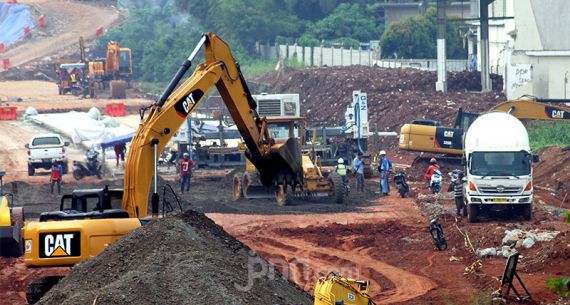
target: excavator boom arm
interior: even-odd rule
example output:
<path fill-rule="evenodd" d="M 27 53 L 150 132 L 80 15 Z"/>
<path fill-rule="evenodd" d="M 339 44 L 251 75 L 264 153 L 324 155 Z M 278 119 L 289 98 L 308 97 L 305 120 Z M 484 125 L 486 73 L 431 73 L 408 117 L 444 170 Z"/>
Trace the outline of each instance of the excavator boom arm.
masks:
<path fill-rule="evenodd" d="M 241 134 L 247 147 L 246 155 L 255 166 L 266 184 L 282 179 L 298 176 L 301 169 L 300 160 L 294 154 L 296 141 L 289 141 L 285 144 L 275 145 L 268 131 L 263 128 L 265 119 L 258 116 L 255 103 L 227 44 L 213 33 L 206 33 L 202 38 L 198 46 L 182 66 L 158 101 L 150 107 L 150 112 L 147 118 L 142 122 L 133 138 L 127 157 L 124 181 L 123 209 L 128 210 L 130 217 L 145 217 L 148 212 L 148 198 L 155 167 L 154 158 L 161 153 L 175 132 L 185 121 L 187 116 L 195 110 L 213 86 L 216 86 Z M 199 65 L 191 76 L 175 90 L 177 85 L 191 65 L 192 60 L 203 44 L 205 62 Z"/>

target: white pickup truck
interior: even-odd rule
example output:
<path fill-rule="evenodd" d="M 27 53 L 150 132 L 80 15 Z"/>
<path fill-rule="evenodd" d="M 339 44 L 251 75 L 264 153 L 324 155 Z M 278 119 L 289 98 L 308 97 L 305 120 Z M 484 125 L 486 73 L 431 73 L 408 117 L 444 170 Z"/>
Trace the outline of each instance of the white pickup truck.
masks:
<path fill-rule="evenodd" d="M 42 168 L 48 170 L 51 168 L 53 158 L 56 160 L 63 166 L 63 174 L 68 173 L 68 161 L 65 147 L 69 146 L 70 142 L 65 142 L 61 136 L 57 134 L 43 134 L 41 135 L 35 136 L 31 139 L 30 143 L 25 145 L 27 149 L 28 167 L 28 175 L 33 177 L 36 168 Z"/>

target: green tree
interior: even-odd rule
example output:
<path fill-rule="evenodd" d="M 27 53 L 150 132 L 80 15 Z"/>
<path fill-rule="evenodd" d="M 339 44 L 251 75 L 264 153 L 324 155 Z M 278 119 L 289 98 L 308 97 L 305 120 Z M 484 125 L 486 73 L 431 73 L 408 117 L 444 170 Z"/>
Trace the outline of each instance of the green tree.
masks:
<path fill-rule="evenodd" d="M 380 41 L 382 48 L 382 52 L 385 57 L 414 58 L 437 58 L 436 40 L 437 28 L 437 21 L 436 10 L 430 7 L 425 14 L 407 18 L 404 21 L 390 24 L 386 29 Z M 446 51 L 448 58 L 456 59 L 465 58 L 466 56 L 462 43 L 462 38 L 459 27 L 454 23 L 447 23 L 446 30 Z"/>
<path fill-rule="evenodd" d="M 359 4 L 354 4 L 342 3 L 336 7 L 332 13 L 323 19 L 315 23 L 314 27 L 309 28 L 307 33 L 319 39 L 331 40 L 341 38 L 346 38 L 355 39 L 361 41 L 368 41 L 381 34 L 373 19 L 366 15 L 366 11 L 364 6 Z"/>

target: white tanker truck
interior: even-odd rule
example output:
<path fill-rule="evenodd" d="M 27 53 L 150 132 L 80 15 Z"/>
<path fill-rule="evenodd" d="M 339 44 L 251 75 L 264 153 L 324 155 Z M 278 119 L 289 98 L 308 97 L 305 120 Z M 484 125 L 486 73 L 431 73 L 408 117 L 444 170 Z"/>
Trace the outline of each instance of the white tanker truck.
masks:
<path fill-rule="evenodd" d="M 476 119 L 467 131 L 464 141 L 465 145 L 464 154 L 466 165 L 466 172 L 465 197 L 468 209 L 468 222 L 475 222 L 481 211 L 486 210 L 494 211 L 505 210 L 521 215 L 527 220 L 531 219 L 534 188 L 532 174 L 532 162 L 538 162 L 538 157 L 531 154 L 527 130 L 519 120 L 510 114 L 499 112 L 493 112 L 482 115 Z"/>

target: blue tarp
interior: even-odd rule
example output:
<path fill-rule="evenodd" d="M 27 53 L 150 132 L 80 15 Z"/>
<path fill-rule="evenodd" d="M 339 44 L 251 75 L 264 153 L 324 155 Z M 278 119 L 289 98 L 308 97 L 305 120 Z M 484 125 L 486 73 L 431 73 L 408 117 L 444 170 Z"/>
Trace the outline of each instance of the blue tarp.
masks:
<path fill-rule="evenodd" d="M 28 5 L 6 3 L 2 2 L 0 5 L 0 42 L 7 46 L 13 43 L 24 36 L 24 27 L 28 25 L 31 30 L 34 26 L 34 21 L 30 9 Z"/>
<path fill-rule="evenodd" d="M 134 136 L 134 132 L 127 134 L 110 139 L 105 141 L 101 143 L 101 147 L 104 149 L 117 145 L 130 142 Z"/>

